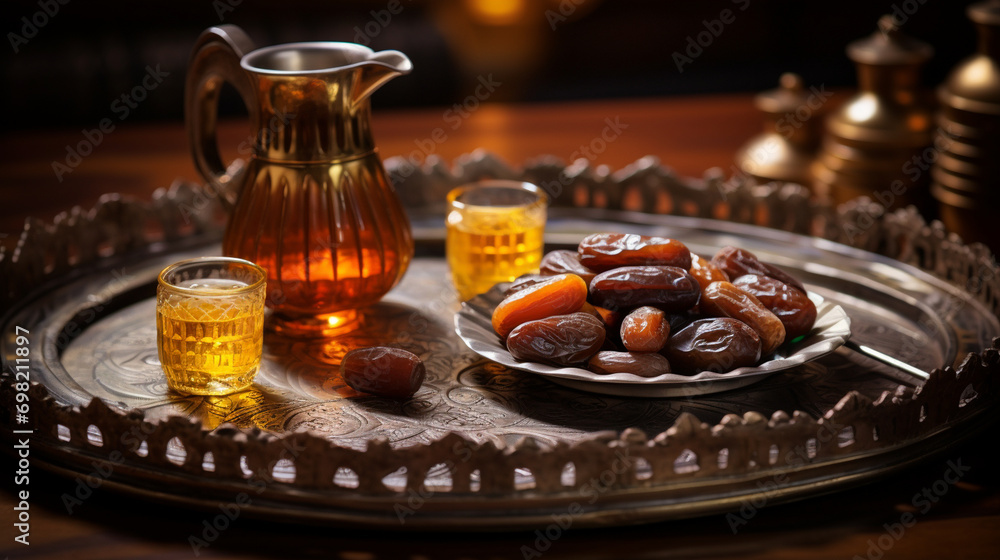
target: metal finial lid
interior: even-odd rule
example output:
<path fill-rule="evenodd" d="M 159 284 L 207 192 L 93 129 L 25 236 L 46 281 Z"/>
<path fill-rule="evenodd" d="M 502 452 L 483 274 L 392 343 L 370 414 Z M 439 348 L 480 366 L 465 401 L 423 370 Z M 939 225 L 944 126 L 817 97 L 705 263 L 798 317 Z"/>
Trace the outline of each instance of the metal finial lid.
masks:
<path fill-rule="evenodd" d="M 967 15 L 973 22 L 988 25 L 1000 26 L 1000 0 L 988 0 L 967 7 Z"/>
<path fill-rule="evenodd" d="M 870 36 L 850 43 L 847 48 L 847 55 L 857 63 L 872 65 L 918 65 L 929 59 L 933 54 L 933 48 L 928 44 L 904 34 L 892 15 L 883 15 L 878 22 L 878 30 Z"/>
<path fill-rule="evenodd" d="M 794 111 L 805 103 L 808 97 L 804 91 L 802 78 L 794 73 L 783 73 L 779 80 L 779 88 L 762 92 L 755 97 L 755 105 L 763 112 L 773 114 L 782 114 Z"/>

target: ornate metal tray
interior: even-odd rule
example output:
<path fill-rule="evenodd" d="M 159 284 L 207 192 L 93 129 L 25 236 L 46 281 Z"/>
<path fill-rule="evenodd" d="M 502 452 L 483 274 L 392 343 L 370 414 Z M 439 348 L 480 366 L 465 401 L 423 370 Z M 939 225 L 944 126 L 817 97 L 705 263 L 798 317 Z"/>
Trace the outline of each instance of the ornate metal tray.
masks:
<path fill-rule="evenodd" d="M 311 342 L 268 337 L 264 367 L 253 390 L 222 398 L 182 398 L 167 393 L 156 359 L 152 314 L 155 274 L 166 264 L 190 255 L 218 253 L 219 216 L 209 196 L 195 185 L 176 185 L 145 204 L 109 199 L 89 213 L 77 209 L 48 225 L 30 221 L 14 255 L 0 254 L 4 372 L 0 392 L 0 412 L 15 428 L 32 427 L 32 459 L 68 476 L 106 473 L 104 484 L 138 495 L 208 508 L 235 502 L 250 515 L 367 526 L 502 529 L 542 526 L 568 514 L 575 526 L 630 523 L 735 510 L 748 498 L 776 504 L 871 480 L 953 445 L 990 413 L 998 398 L 997 265 L 982 246 L 968 247 L 905 211 L 874 218 L 854 241 L 885 256 L 819 238 L 774 230 L 836 234 L 870 208 L 864 200 L 839 212 L 808 202 L 801 187 L 723 183 L 719 177 L 682 181 L 650 159 L 612 176 L 584 167 L 565 168 L 544 160 L 515 171 L 488 156 L 477 156 L 448 169 L 438 162 L 398 180 L 399 191 L 410 202 L 420 253 L 400 287 L 364 315 L 360 328 L 340 338 Z M 544 185 L 555 169 L 555 204 L 548 243 L 573 246 L 586 232 L 612 230 L 668 235 L 702 246 L 741 245 L 801 277 L 824 298 L 843 306 L 852 319 L 853 339 L 933 373 L 925 383 L 844 348 L 738 391 L 673 399 L 644 399 L 588 394 L 490 362 L 469 351 L 451 329 L 458 308 L 440 252 L 443 227 L 429 201 L 455 184 L 483 176 L 525 177 Z M 428 380 L 411 400 L 399 402 L 353 393 L 335 373 L 347 348 L 378 343 L 399 345 L 423 356 Z M 17 326 L 29 331 L 30 410 L 26 424 L 16 426 L 15 393 L 25 390 L 17 366 Z M 632 194 L 664 200 L 689 216 L 657 215 L 623 210 Z M 575 202 L 612 208 L 558 210 L 568 190 Z M 732 221 L 755 221 L 770 228 L 704 218 L 724 210 Z"/>

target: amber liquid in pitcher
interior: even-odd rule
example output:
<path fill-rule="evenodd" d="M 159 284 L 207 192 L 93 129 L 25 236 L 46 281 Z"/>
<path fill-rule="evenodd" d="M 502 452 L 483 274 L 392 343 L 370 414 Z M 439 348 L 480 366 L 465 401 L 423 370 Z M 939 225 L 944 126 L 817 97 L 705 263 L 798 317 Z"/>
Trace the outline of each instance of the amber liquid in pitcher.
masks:
<path fill-rule="evenodd" d="M 223 253 L 257 263 L 267 272 L 267 306 L 273 311 L 266 326 L 272 330 L 306 337 L 335 335 L 331 329 L 358 315 L 358 310 L 375 303 L 401 279 L 414 253 L 409 221 L 389 181 L 372 137 L 369 96 L 389 79 L 410 72 L 411 62 L 399 51 L 375 52 L 361 45 L 335 42 L 298 43 L 254 49 L 243 32 L 233 26 L 213 27 L 202 34 L 192 56 L 186 92 L 187 123 L 198 168 L 219 190 L 222 202 L 232 208 L 223 241 Z M 252 155 L 245 169 L 230 174 L 218 160 L 214 127 L 219 82 L 232 82 L 247 104 L 255 134 Z"/>
<path fill-rule="evenodd" d="M 375 155 L 346 163 L 330 172 L 327 167 L 307 168 L 259 167 L 253 184 L 241 201 L 227 229 L 223 247 L 224 253 L 252 260 L 265 269 L 268 275 L 267 305 L 283 318 L 318 317 L 350 311 L 375 303 L 399 281 L 412 258 L 413 244 L 407 219 L 398 203 L 390 204 L 388 199 L 395 196 L 384 173 L 371 172 L 370 165 L 382 165 Z M 356 176 L 366 176 L 363 184 Z"/>

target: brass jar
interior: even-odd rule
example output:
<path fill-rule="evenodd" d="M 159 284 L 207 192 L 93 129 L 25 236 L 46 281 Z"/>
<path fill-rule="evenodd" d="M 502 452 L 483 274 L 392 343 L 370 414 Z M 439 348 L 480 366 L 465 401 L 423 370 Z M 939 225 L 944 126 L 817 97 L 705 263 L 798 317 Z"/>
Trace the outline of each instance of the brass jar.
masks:
<path fill-rule="evenodd" d="M 831 95 L 823 89 L 812 88 L 806 91 L 799 75 L 785 72 L 780 78 L 778 88 L 757 94 L 754 105 L 765 115 L 764 131 L 751 139 L 736 154 L 736 164 L 741 172 L 763 182 L 774 181 L 791 182 L 810 187 L 812 182 L 811 168 L 820 139 L 821 112 Z"/>
<path fill-rule="evenodd" d="M 923 164 L 925 150 L 931 145 L 934 129 L 932 104 L 920 88 L 920 66 L 934 54 L 931 46 L 903 34 L 890 15 L 879 19 L 879 30 L 869 37 L 849 44 L 846 53 L 856 63 L 860 91 L 826 119 L 824 137 L 819 155 L 813 168 L 815 193 L 839 204 L 860 196 L 867 196 L 890 209 L 913 203 L 926 215 L 931 206 L 928 190 L 930 161 Z"/>
<path fill-rule="evenodd" d="M 1000 204 L 1000 124 L 1000 0 L 992 0 L 970 6 L 966 14 L 975 23 L 978 34 L 978 52 L 960 63 L 938 90 L 941 109 L 938 117 L 939 133 L 935 143 L 940 153 L 933 167 L 931 191 L 938 204 L 940 216 L 948 229 L 958 233 L 967 241 L 980 241 L 990 246 L 994 253 L 1000 252 L 1000 224 L 995 217 L 995 210 Z"/>

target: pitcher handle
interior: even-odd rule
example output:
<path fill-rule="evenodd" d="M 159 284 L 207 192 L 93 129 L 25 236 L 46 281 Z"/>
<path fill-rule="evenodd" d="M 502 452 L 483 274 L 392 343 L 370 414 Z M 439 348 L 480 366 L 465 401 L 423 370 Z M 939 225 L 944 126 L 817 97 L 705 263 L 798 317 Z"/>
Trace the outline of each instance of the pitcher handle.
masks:
<path fill-rule="evenodd" d="M 233 207 L 238 196 L 239 181 L 229 175 L 218 150 L 217 135 L 218 101 L 222 83 L 227 82 L 235 88 L 245 103 L 249 112 L 252 116 L 257 105 L 255 88 L 248 74 L 240 65 L 242 57 L 254 48 L 252 42 L 243 30 L 234 25 L 227 24 L 209 28 L 203 32 L 193 48 L 185 85 L 185 111 L 186 127 L 196 168 L 214 190 L 223 206 L 228 210 Z"/>

